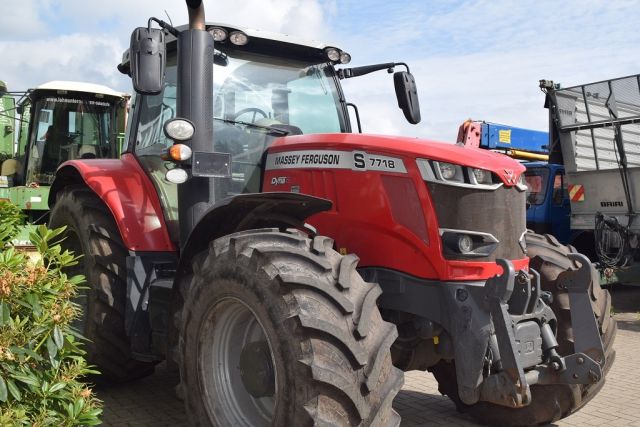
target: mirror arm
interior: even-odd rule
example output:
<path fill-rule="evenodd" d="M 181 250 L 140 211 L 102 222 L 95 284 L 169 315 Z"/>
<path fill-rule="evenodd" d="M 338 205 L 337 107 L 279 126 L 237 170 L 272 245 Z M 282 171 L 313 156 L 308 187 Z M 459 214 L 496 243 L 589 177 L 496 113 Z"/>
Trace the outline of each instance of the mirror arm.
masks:
<path fill-rule="evenodd" d="M 396 63 L 384 63 L 372 65 L 358 67 L 339 69 L 337 70 L 337 74 L 340 79 L 344 79 L 362 76 L 370 73 L 386 69 L 389 74 L 393 73 L 396 66 L 404 66 L 407 70 L 407 72 L 410 72 L 409 68 L 407 64 L 403 62 Z"/>
<path fill-rule="evenodd" d="M 406 69 L 409 74 L 410 72 L 409 66 L 406 63 L 402 62 L 398 62 L 400 63 L 395 63 L 395 66 L 404 66 Z"/>
<path fill-rule="evenodd" d="M 381 63 L 383 64 L 378 64 L 358 67 L 341 69 L 337 70 L 337 74 L 340 79 L 343 79 L 357 77 L 368 74 L 374 72 L 386 69 L 390 73 L 392 73 L 396 63 Z"/>
<path fill-rule="evenodd" d="M 160 19 L 154 17 L 150 17 L 148 21 L 148 29 L 151 29 L 151 23 L 154 22 L 158 23 L 159 26 L 163 29 L 167 31 L 177 38 L 179 36 L 180 32 L 174 27 L 168 23 Z"/>

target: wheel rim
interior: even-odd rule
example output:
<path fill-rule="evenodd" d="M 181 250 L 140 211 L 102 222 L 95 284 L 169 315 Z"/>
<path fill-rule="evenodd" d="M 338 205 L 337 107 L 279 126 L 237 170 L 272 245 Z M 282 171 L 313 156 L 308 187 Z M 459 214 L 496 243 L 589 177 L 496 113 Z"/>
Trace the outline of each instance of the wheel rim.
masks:
<path fill-rule="evenodd" d="M 198 373 L 207 411 L 210 419 L 218 425 L 268 426 L 272 424 L 277 400 L 277 377 L 272 347 L 262 325 L 252 309 L 239 299 L 228 297 L 219 301 L 209 311 L 202 326 L 199 341 Z"/>

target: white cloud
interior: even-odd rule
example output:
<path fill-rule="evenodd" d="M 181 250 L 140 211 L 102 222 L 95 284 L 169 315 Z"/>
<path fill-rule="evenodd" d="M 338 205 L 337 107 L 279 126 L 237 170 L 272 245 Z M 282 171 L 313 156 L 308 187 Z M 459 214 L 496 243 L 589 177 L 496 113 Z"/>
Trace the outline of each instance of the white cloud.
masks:
<path fill-rule="evenodd" d="M 117 41 L 104 37 L 95 37 L 84 34 L 62 36 L 41 40 L 0 42 L 0 55 L 3 59 L 4 66 L 0 78 L 6 81 L 10 90 L 23 90 L 51 80 L 77 80 L 103 84 L 113 87 L 123 86 L 123 82 L 115 67 L 121 56 L 122 51 Z"/>
<path fill-rule="evenodd" d="M 333 42 L 351 52 L 356 66 L 375 62 L 406 61 L 417 78 L 423 121 L 418 127 L 407 124 L 395 101 L 392 78 L 383 72 L 344 81 L 347 97 L 359 105 L 365 131 L 380 133 L 412 135 L 452 141 L 459 123 L 469 117 L 540 129 L 547 127 L 546 111 L 542 107 L 543 97 L 537 88 L 538 78 L 551 78 L 568 85 L 637 73 L 637 50 L 640 40 L 636 27 L 640 14 L 635 1 L 614 0 L 585 2 L 577 0 L 528 2 L 473 0 L 455 3 L 418 0 L 406 0 L 402 3 L 383 0 L 248 0 L 241 2 L 220 2 L 205 0 L 207 19 Z M 120 90 L 130 90 L 130 82 L 115 70 L 134 27 L 144 25 L 150 15 L 166 20 L 165 9 L 177 26 L 186 22 L 186 8 L 181 0 L 122 0 L 100 1 L 72 0 L 22 0 L 3 10 L 0 21 L 4 31 L 0 38 L 0 53 L 4 61 L 0 79 L 7 80 L 11 88 L 24 88 L 55 79 L 76 79 L 106 84 Z"/>
<path fill-rule="evenodd" d="M 278 32 L 290 32 L 301 35 L 308 34 L 314 38 L 325 34 L 326 29 L 323 23 L 324 8 L 318 0 L 245 0 L 241 2 L 216 2 L 212 0 L 204 1 L 207 22 L 221 22 Z M 51 16 L 65 18 L 70 28 L 87 32 L 94 31 L 97 23 L 114 30 L 114 37 L 127 39 L 133 28 L 146 25 L 148 18 L 152 16 L 168 21 L 167 13 L 175 26 L 187 23 L 187 9 L 184 1 L 170 0 L 115 0 L 99 2 L 82 0 L 63 0 Z"/>
<path fill-rule="evenodd" d="M 64 0 L 50 4 L 46 1 L 24 0 L 9 8 L 0 17 L 5 36 L 0 39 L 0 54 L 4 60 L 1 79 L 8 82 L 11 89 L 24 89 L 51 80 L 82 80 L 110 85 L 119 90 L 130 91 L 131 83 L 117 72 L 116 67 L 128 45 L 131 32 L 136 26 L 144 26 L 151 15 L 167 21 L 165 9 L 175 25 L 187 24 L 186 6 L 183 1 L 169 0 L 118 0 L 104 1 Z M 322 39 L 327 30 L 324 20 L 324 8 L 318 0 L 246 0 L 240 3 L 205 0 L 207 20 L 294 34 L 309 38 Z"/>
<path fill-rule="evenodd" d="M 26 0 L 21 0 L 17 2 L 11 2 L 11 6 L 4 4 L 0 16 L 0 27 L 3 31 L 0 35 L 0 40 L 22 40 L 40 36 L 47 33 L 47 27 L 40 14 L 48 9 L 48 1 Z"/>

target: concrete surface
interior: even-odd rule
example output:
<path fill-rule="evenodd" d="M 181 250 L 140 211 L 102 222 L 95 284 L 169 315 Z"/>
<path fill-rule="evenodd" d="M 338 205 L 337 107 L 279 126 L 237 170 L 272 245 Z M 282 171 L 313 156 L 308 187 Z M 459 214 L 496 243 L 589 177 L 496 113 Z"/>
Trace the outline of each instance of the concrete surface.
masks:
<path fill-rule="evenodd" d="M 618 322 L 619 330 L 615 345 L 617 353 L 616 361 L 609 374 L 605 385 L 599 394 L 581 410 L 575 414 L 558 422 L 553 426 L 640 426 L 640 370 L 638 366 L 640 350 L 640 288 L 623 287 L 612 289 L 614 313 Z M 104 426 L 185 426 L 185 413 L 181 402 L 174 397 L 173 387 L 177 382 L 177 377 L 161 365 L 153 376 L 130 384 L 97 389 L 98 396 L 104 401 Z M 403 418 L 402 426 L 477 426 L 470 417 L 458 413 L 449 399 L 440 395 L 437 390 L 437 384 L 430 374 L 419 372 L 410 372 L 405 375 L 405 385 L 394 402 L 394 406 Z"/>

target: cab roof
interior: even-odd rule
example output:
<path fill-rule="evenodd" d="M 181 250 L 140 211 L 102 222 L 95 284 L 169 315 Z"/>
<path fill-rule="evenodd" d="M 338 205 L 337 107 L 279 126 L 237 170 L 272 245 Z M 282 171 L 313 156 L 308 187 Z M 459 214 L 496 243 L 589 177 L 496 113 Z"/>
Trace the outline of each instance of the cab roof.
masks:
<path fill-rule="evenodd" d="M 242 31 L 250 38 L 256 38 L 297 45 L 321 50 L 327 47 L 338 47 L 334 45 L 328 45 L 322 42 L 311 39 L 305 39 L 298 36 L 244 27 L 225 23 L 207 22 L 206 25 L 207 30 L 217 27 L 226 29 L 228 33 L 235 31 Z M 179 31 L 188 30 L 188 25 L 183 25 L 175 28 Z M 169 34 L 167 37 L 167 43 L 176 39 L 173 35 Z"/>
<path fill-rule="evenodd" d="M 227 41 L 216 43 L 216 48 L 224 52 L 227 46 L 231 47 L 236 50 L 242 50 L 263 53 L 267 55 L 282 56 L 292 56 L 313 61 L 326 62 L 324 49 L 331 47 L 341 50 L 339 47 L 315 40 L 303 38 L 287 34 L 255 29 L 223 23 L 207 22 L 206 29 L 210 30 L 214 28 L 223 28 L 229 34 L 235 31 L 240 31 L 246 34 L 249 38 L 249 44 L 242 46 L 236 46 Z M 130 55 L 128 48 L 123 54 L 122 61 L 118 68 L 123 73 L 128 74 Z M 166 41 L 167 45 L 174 43 L 177 38 L 168 32 L 166 34 Z M 183 25 L 175 28 L 180 32 L 188 29 L 188 25 Z"/>
<path fill-rule="evenodd" d="M 116 91 L 106 86 L 102 85 L 84 82 L 66 81 L 49 81 L 38 86 L 31 90 L 48 90 L 80 92 L 92 93 L 97 94 L 122 98 L 128 97 L 128 94 Z"/>

